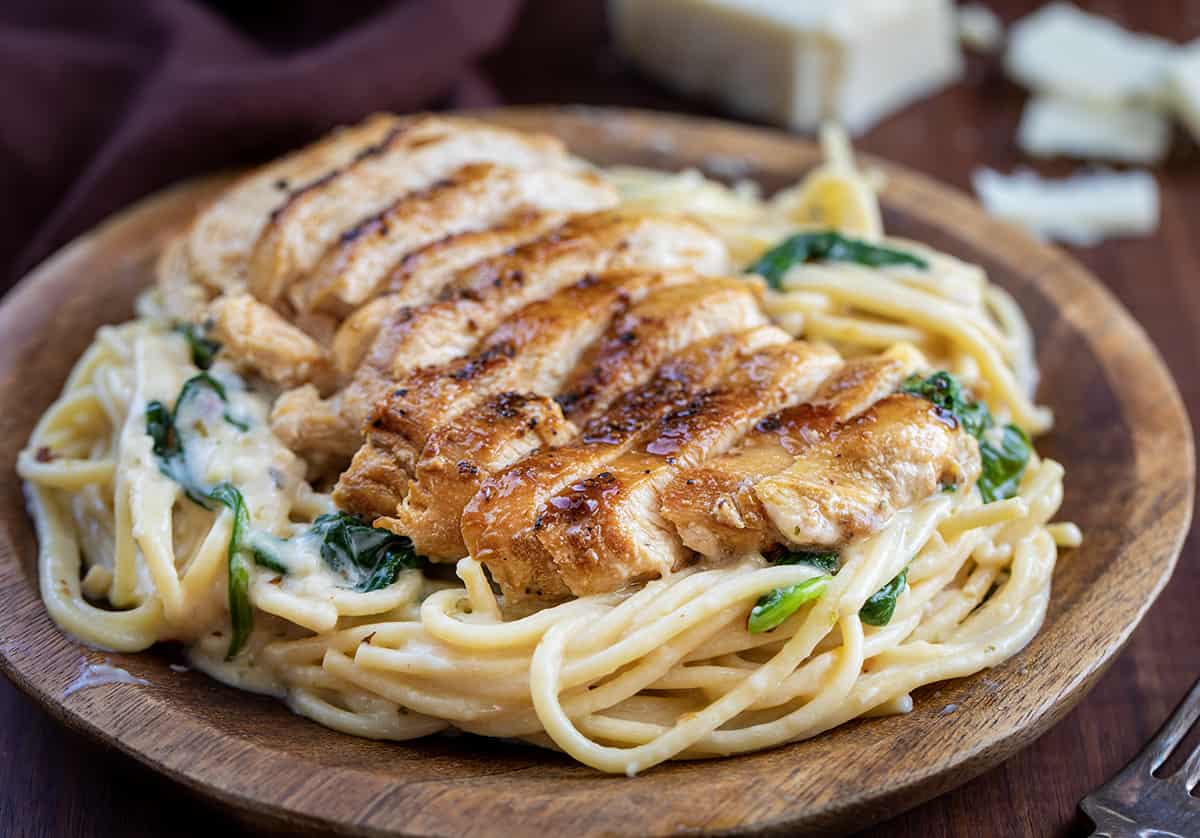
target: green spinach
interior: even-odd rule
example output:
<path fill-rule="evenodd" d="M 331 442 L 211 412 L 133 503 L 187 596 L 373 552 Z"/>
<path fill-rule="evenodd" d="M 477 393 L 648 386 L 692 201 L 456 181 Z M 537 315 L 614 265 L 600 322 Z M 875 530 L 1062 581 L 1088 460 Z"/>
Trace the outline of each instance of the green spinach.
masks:
<path fill-rule="evenodd" d="M 997 426 L 986 405 L 982 401 L 971 402 L 967 399 L 958 381 L 946 371 L 938 371 L 925 378 L 918 375 L 910 376 L 901 387 L 901 391 L 927 399 L 941 410 L 951 415 L 978 441 L 982 468 L 977 484 L 985 504 L 1015 496 L 1025 468 L 1032 454 L 1032 445 L 1026 434 L 1015 425 Z"/>
<path fill-rule="evenodd" d="M 866 624 L 874 626 L 886 626 L 891 620 L 894 614 L 898 598 L 907 585 L 907 567 L 902 572 L 866 600 L 859 613 L 860 619 Z"/>
<path fill-rule="evenodd" d="M 193 364 L 201 370 L 208 370 L 211 366 L 216 355 L 221 350 L 221 343 L 205 337 L 199 327 L 190 323 L 178 323 L 172 330 L 182 335 L 189 344 Z"/>
<path fill-rule="evenodd" d="M 876 245 L 847 237 L 833 231 L 797 233 L 769 250 L 746 268 L 746 272 L 760 274 L 774 290 L 781 290 L 783 277 L 793 265 L 811 262 L 852 262 L 872 267 L 892 265 L 907 265 L 923 269 L 928 268 L 928 261 L 907 252 Z"/>
<path fill-rule="evenodd" d="M 320 551 L 323 559 L 330 568 L 344 576 L 355 591 L 368 592 L 384 588 L 394 583 L 401 570 L 419 567 L 422 560 L 415 552 L 411 539 L 369 525 L 354 515 L 342 512 L 319 516 L 312 524 L 310 531 L 321 539 Z"/>

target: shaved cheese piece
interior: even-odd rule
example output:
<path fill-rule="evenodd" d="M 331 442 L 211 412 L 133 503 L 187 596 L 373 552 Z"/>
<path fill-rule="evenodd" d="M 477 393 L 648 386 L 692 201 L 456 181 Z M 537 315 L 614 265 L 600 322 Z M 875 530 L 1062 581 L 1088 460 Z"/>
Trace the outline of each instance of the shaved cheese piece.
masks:
<path fill-rule="evenodd" d="M 955 80 L 963 69 L 951 0 L 644 0 L 609 0 L 613 36 L 621 51 L 648 73 L 685 93 L 716 99 L 735 113 L 809 131 L 824 121 L 838 121 L 857 134 L 890 113 Z"/>
<path fill-rule="evenodd" d="M 1130 163 L 1151 164 L 1161 161 L 1168 151 L 1171 133 L 1168 119 L 1157 109 L 1139 106 L 1114 106 L 1040 95 L 1032 99 L 1026 106 L 1019 125 L 1017 138 L 1019 147 L 1033 156 L 1046 157 L 1061 155 L 1082 158 L 1111 160 Z"/>
<path fill-rule="evenodd" d="M 1039 235 L 1081 246 L 1093 245 L 1111 234 L 1149 234 L 1157 228 L 1159 215 L 1159 194 L 1155 178 L 1144 172 L 1098 172 L 1078 175 L 1062 180 L 1044 180 L 1031 171 L 1020 171 L 1008 177 L 987 168 L 974 171 L 972 178 L 974 187 L 989 214 L 1023 225 Z"/>
<path fill-rule="evenodd" d="M 1196 139 L 1200 142 L 1200 38 L 1180 51 L 1170 65 L 1169 74 L 1172 103 L 1177 114 Z"/>
<path fill-rule="evenodd" d="M 1083 12 L 1071 4 L 1056 1 L 1017 22 L 1011 29 L 1005 63 L 1009 75 L 1029 88 L 1087 100 L 1106 102 L 1149 101 L 1161 103 L 1167 99 L 1167 67 L 1177 47 L 1162 39 L 1129 32 L 1105 18 Z"/>
<path fill-rule="evenodd" d="M 958 8 L 957 17 L 959 38 L 964 45 L 979 52 L 990 53 L 997 50 L 1004 38 L 1004 25 L 998 16 L 991 10 L 980 3 L 968 3 Z"/>

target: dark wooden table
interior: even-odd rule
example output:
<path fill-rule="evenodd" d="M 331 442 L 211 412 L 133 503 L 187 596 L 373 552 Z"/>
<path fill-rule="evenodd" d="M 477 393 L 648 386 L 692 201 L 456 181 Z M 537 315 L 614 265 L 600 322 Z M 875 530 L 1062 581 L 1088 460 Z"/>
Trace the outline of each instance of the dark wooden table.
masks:
<path fill-rule="evenodd" d="M 1076 810 L 1078 799 L 1121 767 L 1144 744 L 1200 671 L 1200 609 L 1196 576 L 1200 568 L 1200 550 L 1194 537 L 1188 540 L 1174 577 L 1121 656 L 1089 696 L 1055 728 L 1008 762 L 958 789 L 864 833 L 873 836 L 1087 835 L 1090 825 Z M 248 835 L 237 823 L 130 760 L 63 729 L 0 678 L 0 834 L 9 836 Z M 1162 226 L 1154 237 L 1114 241 L 1074 252 L 1126 305 L 1152 336 L 1175 376 L 1192 417 L 1200 417 L 1200 378 L 1194 371 L 1200 355 L 1200 155 L 1190 141 L 1180 139 L 1172 158 L 1156 172 L 1163 190 Z M 507 102 L 608 104 L 710 114 L 706 105 L 681 100 L 640 77 L 617 58 L 608 45 L 601 1 L 531 0 L 508 46 L 488 62 L 488 71 Z M 1016 148 L 1013 135 L 1025 94 L 1004 80 L 994 62 L 972 57 L 965 82 L 888 120 L 857 141 L 858 146 L 968 190 L 970 172 L 981 164 L 1008 171 L 1027 162 Z M 1200 3 L 1195 0 L 1082 3 L 1135 28 L 1183 41 L 1200 36 Z M 1010 22 L 1039 4 L 1025 0 L 994 0 L 991 4 Z M 1071 164 L 1036 167 L 1050 174 L 1069 172 Z"/>

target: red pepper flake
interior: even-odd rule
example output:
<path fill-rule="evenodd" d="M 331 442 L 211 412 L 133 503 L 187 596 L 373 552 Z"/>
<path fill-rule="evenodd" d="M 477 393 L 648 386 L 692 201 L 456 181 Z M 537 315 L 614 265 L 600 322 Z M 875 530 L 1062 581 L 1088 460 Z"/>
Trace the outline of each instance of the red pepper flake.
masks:
<path fill-rule="evenodd" d="M 38 463 L 48 463 L 53 461 L 56 457 L 56 456 L 49 446 L 40 446 L 35 453 L 35 458 Z"/>
<path fill-rule="evenodd" d="M 377 633 L 373 631 L 360 642 L 364 644 L 370 645 L 372 640 Z"/>

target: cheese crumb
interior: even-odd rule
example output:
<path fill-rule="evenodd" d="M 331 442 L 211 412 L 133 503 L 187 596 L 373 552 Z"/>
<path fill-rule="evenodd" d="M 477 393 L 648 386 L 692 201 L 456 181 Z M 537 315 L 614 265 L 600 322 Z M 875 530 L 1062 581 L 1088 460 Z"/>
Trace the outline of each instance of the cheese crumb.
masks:
<path fill-rule="evenodd" d="M 980 3 L 968 3 L 958 8 L 957 17 L 959 38 L 964 45 L 978 52 L 989 53 L 996 51 L 1000 46 L 1004 38 L 1004 26 L 1001 20 L 992 10 Z"/>
<path fill-rule="evenodd" d="M 1019 125 L 1017 137 L 1019 148 L 1036 157 L 1065 156 L 1143 164 L 1157 163 L 1165 157 L 1170 143 L 1171 133 L 1169 121 L 1160 111 L 1149 107 L 1108 105 L 1067 99 L 1055 96 L 1035 96 L 1026 106 Z"/>
<path fill-rule="evenodd" d="M 990 169 L 979 169 L 972 176 L 974 188 L 987 211 L 995 216 L 1025 226 L 1037 234 L 1079 246 L 1090 246 L 1110 235 L 1151 233 L 1157 228 L 1159 216 L 1159 195 L 1156 180 L 1146 172 L 1098 172 L 1078 175 L 1062 180 L 1044 180 L 1031 171 L 1021 171 L 1007 176 Z"/>
<path fill-rule="evenodd" d="M 1163 103 L 1167 97 L 1166 70 L 1177 47 L 1164 39 L 1130 32 L 1105 18 L 1083 12 L 1069 3 L 1055 2 L 1020 20 L 1011 28 L 1005 65 L 1010 77 L 1030 88 L 1085 100 L 1115 103 L 1134 101 Z"/>

